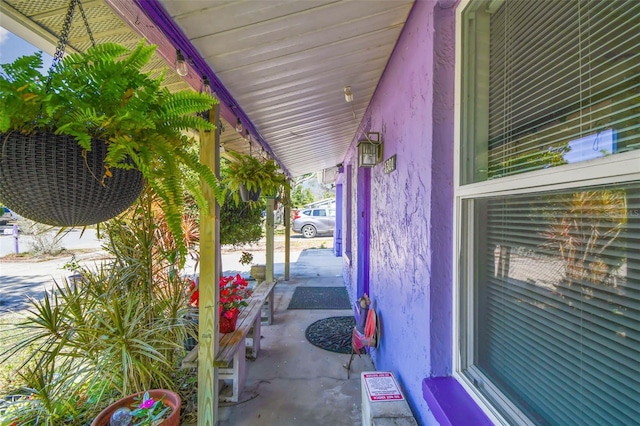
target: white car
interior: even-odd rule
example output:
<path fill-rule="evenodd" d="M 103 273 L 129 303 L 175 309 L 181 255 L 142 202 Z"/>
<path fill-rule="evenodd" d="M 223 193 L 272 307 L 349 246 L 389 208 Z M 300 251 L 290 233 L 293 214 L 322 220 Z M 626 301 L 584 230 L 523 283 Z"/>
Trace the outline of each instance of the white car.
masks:
<path fill-rule="evenodd" d="M 297 214 L 294 215 L 293 228 L 293 232 L 300 233 L 306 238 L 312 238 L 319 234 L 333 234 L 335 226 L 335 209 L 319 208 L 308 208 L 299 210 Z"/>

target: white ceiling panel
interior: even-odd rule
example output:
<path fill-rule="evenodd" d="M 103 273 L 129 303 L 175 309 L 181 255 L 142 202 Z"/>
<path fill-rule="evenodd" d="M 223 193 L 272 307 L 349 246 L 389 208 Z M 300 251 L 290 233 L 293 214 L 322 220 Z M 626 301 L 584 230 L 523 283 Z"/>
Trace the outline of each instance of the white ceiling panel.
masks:
<path fill-rule="evenodd" d="M 307 1 L 294 0 L 202 1 L 159 0 L 255 126 L 261 136 L 269 145 L 280 162 L 295 176 L 332 167 L 341 162 L 351 141 L 358 131 L 358 125 L 387 63 L 413 4 L 413 0 L 375 0 Z M 345 103 L 343 87 L 350 84 L 354 95 L 354 104 Z"/>

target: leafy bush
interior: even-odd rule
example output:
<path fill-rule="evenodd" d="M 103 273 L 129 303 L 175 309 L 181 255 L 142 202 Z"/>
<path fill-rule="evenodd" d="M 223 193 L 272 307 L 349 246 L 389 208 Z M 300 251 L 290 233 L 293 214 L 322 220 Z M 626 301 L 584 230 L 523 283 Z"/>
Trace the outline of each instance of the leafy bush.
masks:
<path fill-rule="evenodd" d="M 115 257 L 91 268 L 72 266 L 81 278 L 56 284 L 55 289 L 41 300 L 33 300 L 24 319 L 16 325 L 22 337 L 18 344 L 3 355 L 3 361 L 22 351 L 28 352 L 27 360 L 18 368 L 22 386 L 13 393 L 22 397 L 9 404 L 4 414 L 4 421 L 20 420 L 20 424 L 87 424 L 95 414 L 114 400 L 135 392 L 156 388 L 178 389 L 176 367 L 184 351 L 182 345 L 188 334 L 185 282 L 178 272 L 185 259 L 177 248 L 178 244 L 169 234 L 154 193 L 148 189 L 127 214 L 106 223 L 104 231 L 107 237 L 104 248 Z"/>

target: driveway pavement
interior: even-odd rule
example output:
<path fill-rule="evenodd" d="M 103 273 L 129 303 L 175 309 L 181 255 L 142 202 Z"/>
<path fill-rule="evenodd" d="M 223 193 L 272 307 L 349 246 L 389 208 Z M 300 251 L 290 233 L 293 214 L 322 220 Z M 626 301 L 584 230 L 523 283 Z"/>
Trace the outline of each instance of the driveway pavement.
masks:
<path fill-rule="evenodd" d="M 71 254 L 48 261 L 38 261 L 26 259 L 17 261 L 7 261 L 0 259 L 0 314 L 23 309 L 27 307 L 29 297 L 41 298 L 43 294 L 54 287 L 55 281 L 59 282 L 71 274 L 63 266 L 73 259 Z M 96 237 L 94 230 L 87 229 L 81 237 L 79 229 L 66 234 L 61 245 L 71 252 L 77 251 L 76 258 L 80 263 L 91 264 L 98 261 L 106 254 L 100 249 L 101 243 Z M 228 275 L 239 273 L 245 277 L 249 276 L 250 265 L 243 265 L 239 262 L 241 251 L 223 250 L 222 259 L 223 274 Z M 298 259 L 302 249 L 291 248 L 291 274 L 298 276 L 315 276 L 313 262 L 308 261 L 306 257 L 299 263 Z M 279 236 L 276 240 L 276 251 L 274 255 L 274 273 L 276 277 L 284 277 L 284 264 L 283 237 Z M 304 245 L 313 246 L 331 245 L 331 238 L 320 238 L 305 240 L 293 237 L 299 247 Z M 254 263 L 265 264 L 266 256 L 263 245 L 259 244 L 248 249 L 254 256 Z M 13 236 L 0 236 L 0 246 L 10 246 Z M 198 272 L 194 261 L 188 262 L 185 268 L 186 273 Z M 29 238 L 21 235 L 21 252 L 27 252 Z M 336 274 L 342 274 L 340 269 Z"/>

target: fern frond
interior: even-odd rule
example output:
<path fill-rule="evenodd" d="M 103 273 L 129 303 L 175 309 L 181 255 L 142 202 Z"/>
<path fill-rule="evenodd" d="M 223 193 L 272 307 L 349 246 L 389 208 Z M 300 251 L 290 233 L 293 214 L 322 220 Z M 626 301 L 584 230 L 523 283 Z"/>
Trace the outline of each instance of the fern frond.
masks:
<path fill-rule="evenodd" d="M 215 198 L 221 206 L 224 202 L 224 196 L 225 194 L 224 189 L 219 182 L 212 170 L 207 166 L 201 163 L 195 155 L 187 152 L 180 152 L 179 155 L 180 159 L 187 167 L 196 172 L 212 191 Z"/>
<path fill-rule="evenodd" d="M 173 235 L 176 241 L 177 247 L 181 255 L 186 255 L 187 250 L 184 244 L 184 236 L 182 226 L 182 214 L 181 207 L 184 203 L 180 183 L 176 176 L 172 175 L 160 180 L 149 182 L 151 186 L 161 198 L 161 204 L 169 230 Z"/>
<path fill-rule="evenodd" d="M 170 93 L 164 97 L 164 113 L 170 116 L 181 116 L 187 114 L 192 114 L 198 112 L 209 110 L 217 103 L 216 99 L 206 94 L 195 92 L 179 92 L 175 93 Z"/>
<path fill-rule="evenodd" d="M 42 52 L 36 52 L 36 53 L 18 58 L 13 63 L 3 64 L 1 65 L 2 71 L 0 75 L 5 79 L 12 82 L 28 82 L 33 80 L 37 77 L 41 79 L 42 75 L 39 70 L 43 65 L 42 56 Z"/>
<path fill-rule="evenodd" d="M 167 119 L 163 124 L 163 127 L 183 130 L 196 129 L 212 131 L 216 129 L 216 126 L 212 123 L 198 116 L 193 115 L 191 116 L 179 116 Z"/>
<path fill-rule="evenodd" d="M 151 59 L 156 49 L 156 45 L 148 45 L 145 40 L 141 40 L 138 44 L 134 50 L 130 54 L 122 63 L 127 67 L 132 67 L 139 70 L 147 64 Z"/>

